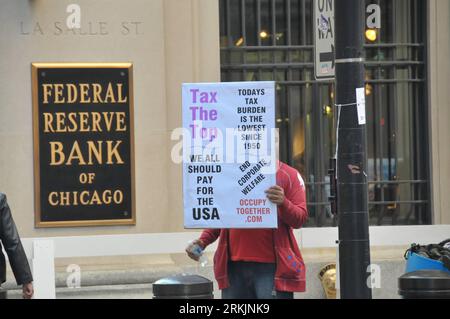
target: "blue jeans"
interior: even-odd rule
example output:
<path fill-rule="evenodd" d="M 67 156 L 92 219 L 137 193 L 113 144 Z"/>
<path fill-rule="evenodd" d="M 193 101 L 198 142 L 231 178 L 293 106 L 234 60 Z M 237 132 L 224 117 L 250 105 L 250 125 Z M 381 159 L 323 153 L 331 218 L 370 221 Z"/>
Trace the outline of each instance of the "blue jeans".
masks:
<path fill-rule="evenodd" d="M 228 274 L 230 287 L 222 290 L 222 299 L 293 299 L 293 292 L 283 292 L 275 291 L 274 286 L 274 280 L 276 269 L 276 264 L 266 263 L 244 262 L 228 262 Z"/>

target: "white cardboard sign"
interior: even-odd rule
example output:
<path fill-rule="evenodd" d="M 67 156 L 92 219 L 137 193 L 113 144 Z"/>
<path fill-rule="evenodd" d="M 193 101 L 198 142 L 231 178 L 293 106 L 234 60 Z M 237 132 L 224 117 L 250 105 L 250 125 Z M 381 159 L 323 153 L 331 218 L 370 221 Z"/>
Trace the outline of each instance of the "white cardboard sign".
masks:
<path fill-rule="evenodd" d="M 266 198 L 265 191 L 276 184 L 275 125 L 275 82 L 238 82 L 236 83 L 218 83 L 184 84 L 182 90 L 183 118 L 183 177 L 184 217 L 185 227 L 190 229 L 207 228 L 219 229 L 226 228 L 244 229 L 277 228 L 277 207 Z"/>

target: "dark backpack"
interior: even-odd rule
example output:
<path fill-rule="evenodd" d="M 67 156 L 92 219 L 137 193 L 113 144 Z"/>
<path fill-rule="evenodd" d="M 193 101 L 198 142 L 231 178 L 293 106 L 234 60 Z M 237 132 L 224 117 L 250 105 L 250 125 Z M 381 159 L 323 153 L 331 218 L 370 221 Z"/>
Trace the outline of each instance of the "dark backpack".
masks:
<path fill-rule="evenodd" d="M 450 270 L 450 238 L 438 244 L 433 244 L 422 246 L 417 244 L 413 244 L 410 249 L 406 250 L 405 257 L 409 252 L 417 254 L 421 256 L 435 260 L 440 261 L 444 264 L 446 268 Z"/>

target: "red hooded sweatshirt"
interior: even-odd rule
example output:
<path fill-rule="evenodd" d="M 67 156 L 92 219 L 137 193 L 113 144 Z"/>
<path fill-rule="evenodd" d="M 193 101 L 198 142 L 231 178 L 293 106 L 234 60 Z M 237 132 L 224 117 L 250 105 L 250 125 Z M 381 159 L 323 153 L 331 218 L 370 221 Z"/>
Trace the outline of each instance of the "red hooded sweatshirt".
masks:
<path fill-rule="evenodd" d="M 293 229 L 298 229 L 302 227 L 308 218 L 305 185 L 299 173 L 293 168 L 281 162 L 276 175 L 277 184 L 284 189 L 285 197 L 284 203 L 278 207 L 278 228 L 273 231 L 273 236 L 274 246 L 267 249 L 274 249 L 276 258 L 275 289 L 282 292 L 304 292 L 306 287 L 306 268 L 296 240 L 293 233 Z M 214 273 L 220 289 L 225 289 L 229 287 L 228 272 L 228 262 L 230 258 L 229 247 L 229 230 L 225 229 L 211 229 L 203 231 L 200 239 L 206 247 L 219 239 L 218 246 L 214 258 Z"/>

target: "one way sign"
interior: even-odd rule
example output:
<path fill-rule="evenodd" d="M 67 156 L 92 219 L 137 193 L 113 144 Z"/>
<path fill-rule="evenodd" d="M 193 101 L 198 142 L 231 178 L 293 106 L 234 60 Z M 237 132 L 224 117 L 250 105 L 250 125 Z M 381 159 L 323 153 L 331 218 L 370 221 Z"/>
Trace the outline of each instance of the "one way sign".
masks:
<path fill-rule="evenodd" d="M 314 0 L 314 13 L 315 11 L 314 19 L 315 41 L 315 73 L 316 79 L 320 80 L 333 79 L 335 76 L 335 52 L 334 39 L 335 33 L 334 10 L 334 0 Z"/>

